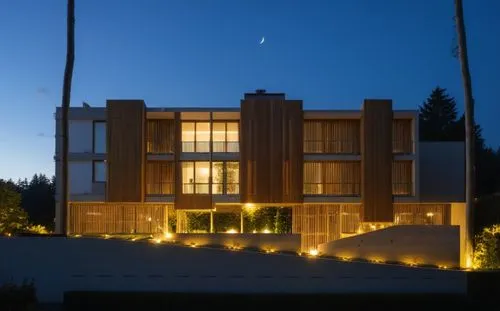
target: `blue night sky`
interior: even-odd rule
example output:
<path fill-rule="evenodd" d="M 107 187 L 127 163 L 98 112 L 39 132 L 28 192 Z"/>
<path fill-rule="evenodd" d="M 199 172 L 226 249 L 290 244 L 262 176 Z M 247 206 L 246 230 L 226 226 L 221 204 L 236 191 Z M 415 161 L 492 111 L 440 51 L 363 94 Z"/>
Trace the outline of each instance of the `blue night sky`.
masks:
<path fill-rule="evenodd" d="M 437 84 L 445 88 L 457 99 L 459 110 L 463 112 L 463 94 L 459 63 L 451 54 L 455 33 L 453 20 L 454 0 L 428 0 L 416 1 L 394 0 L 319 1 L 229 0 L 151 0 L 143 1 L 107 0 L 76 0 L 76 55 L 71 106 L 81 106 L 83 100 L 94 106 L 104 106 L 107 98 L 143 98 L 149 106 L 238 106 L 243 93 L 260 88 L 273 92 L 285 92 L 289 98 L 303 99 L 306 109 L 359 109 L 364 98 L 393 98 L 395 109 L 416 109 Z M 66 1 L 14 0 L 0 0 L 0 178 L 30 177 L 39 172 L 52 175 L 54 171 L 54 111 L 61 103 L 61 94 L 66 48 Z M 500 77 L 500 42 L 497 36 L 500 32 L 500 0 L 465 0 L 465 13 L 477 119 L 483 128 L 487 144 L 497 148 L 500 144 L 498 120 L 500 107 L 497 101 Z M 263 35 L 266 39 L 263 45 L 258 44 Z"/>

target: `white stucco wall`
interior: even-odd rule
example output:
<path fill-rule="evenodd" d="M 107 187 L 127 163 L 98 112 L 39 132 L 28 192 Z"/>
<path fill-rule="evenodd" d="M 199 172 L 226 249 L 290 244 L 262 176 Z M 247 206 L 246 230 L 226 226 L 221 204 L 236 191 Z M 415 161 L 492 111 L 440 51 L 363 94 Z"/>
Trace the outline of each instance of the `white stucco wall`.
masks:
<path fill-rule="evenodd" d="M 322 244 L 318 248 L 321 253 L 332 256 L 341 257 L 360 258 L 370 260 L 375 260 L 390 261 L 417 264 L 426 264 L 439 266 L 456 267 L 460 267 L 460 226 L 431 225 L 401 225 L 399 226 L 394 226 Z"/>
<path fill-rule="evenodd" d="M 93 153 L 93 120 L 69 120 L 69 153 Z"/>
<path fill-rule="evenodd" d="M 195 248 L 163 244 L 157 245 L 147 242 L 132 242 L 99 239 L 35 238 L 28 237 L 14 238 L 0 237 L 0 250 L 9 250 L 0 256 L 0 284 L 11 280 L 20 284 L 23 280 L 34 279 L 39 302 L 61 302 L 65 291 L 76 290 L 119 291 L 215 292 L 244 293 L 354 293 L 358 292 L 379 293 L 466 293 L 467 283 L 465 272 L 357 262 L 344 262 L 327 259 L 275 254 L 203 248 Z"/>
<path fill-rule="evenodd" d="M 69 194 L 88 194 L 92 193 L 92 161 L 70 161 L 69 164 Z"/>

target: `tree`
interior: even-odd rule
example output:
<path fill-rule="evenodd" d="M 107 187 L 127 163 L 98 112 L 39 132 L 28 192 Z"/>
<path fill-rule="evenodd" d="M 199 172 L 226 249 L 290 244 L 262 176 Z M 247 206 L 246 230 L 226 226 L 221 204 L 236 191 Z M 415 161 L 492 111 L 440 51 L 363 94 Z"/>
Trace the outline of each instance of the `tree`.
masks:
<path fill-rule="evenodd" d="M 62 154 L 61 158 L 62 166 L 62 188 L 61 199 L 62 219 L 62 231 L 66 234 L 66 223 L 68 204 L 68 194 L 69 190 L 68 179 L 68 119 L 71 93 L 71 88 L 74 63 L 74 32 L 75 18 L 74 9 L 75 5 L 74 0 L 68 0 L 67 11 L 67 51 L 63 85 L 62 106 Z"/>
<path fill-rule="evenodd" d="M 35 174 L 29 182 L 18 183 L 18 187 L 21 195 L 21 207 L 28 213 L 30 220 L 34 223 L 44 226 L 53 230 L 55 211 L 55 187 L 53 180 L 49 180 L 44 174 Z"/>
<path fill-rule="evenodd" d="M 457 112 L 455 99 L 447 94 L 445 89 L 438 86 L 433 89 L 431 94 L 423 104 L 419 107 L 420 139 L 424 141 L 446 141 L 453 140 L 454 132 L 456 129 L 456 124 Z"/>
<path fill-rule="evenodd" d="M 9 234 L 18 232 L 24 229 L 28 224 L 28 217 L 25 211 L 20 208 L 20 203 L 21 199 L 19 194 L 16 190 L 15 186 L 12 182 L 0 180 L 0 234 Z"/>
<path fill-rule="evenodd" d="M 474 138 L 474 103 L 472 91 L 472 85 L 469 67 L 467 49 L 466 34 L 462 0 L 455 0 L 455 15 L 456 29 L 458 41 L 458 54 L 460 61 L 462 76 L 464 91 L 465 115 L 465 124 L 466 166 L 466 228 L 465 232 L 466 238 L 466 247 L 465 252 L 467 260 L 467 266 L 472 266 L 472 254 L 474 238 L 473 222 L 474 216 L 474 179 L 475 175 L 474 154 L 475 147 Z"/>

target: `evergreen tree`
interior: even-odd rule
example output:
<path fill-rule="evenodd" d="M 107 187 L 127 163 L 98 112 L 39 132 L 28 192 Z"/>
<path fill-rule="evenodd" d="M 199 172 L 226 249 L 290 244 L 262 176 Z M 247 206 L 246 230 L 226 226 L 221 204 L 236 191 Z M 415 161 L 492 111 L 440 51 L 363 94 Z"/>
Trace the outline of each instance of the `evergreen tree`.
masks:
<path fill-rule="evenodd" d="M 446 89 L 437 86 L 432 92 L 425 102 L 419 108 L 420 136 L 420 140 L 427 141 L 448 141 L 453 139 L 453 134 L 456 130 L 456 124 L 457 112 L 455 99 L 447 94 Z"/>
<path fill-rule="evenodd" d="M 28 224 L 28 218 L 26 212 L 20 208 L 20 196 L 16 189 L 15 184 L 10 181 L 6 182 L 0 179 L 0 234 L 11 234 L 25 229 Z"/>

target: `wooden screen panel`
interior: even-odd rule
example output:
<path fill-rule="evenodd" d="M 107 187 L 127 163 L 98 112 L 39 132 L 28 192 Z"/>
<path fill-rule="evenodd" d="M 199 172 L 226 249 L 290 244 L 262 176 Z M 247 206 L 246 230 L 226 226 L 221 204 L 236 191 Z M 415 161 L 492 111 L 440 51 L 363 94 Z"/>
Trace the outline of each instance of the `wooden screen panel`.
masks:
<path fill-rule="evenodd" d="M 106 203 L 96 203 L 72 202 L 69 206 L 69 234 L 76 234 L 90 235 L 97 234 L 145 234 L 162 233 L 166 227 L 168 222 L 168 212 L 174 209 L 171 205 L 157 204 L 146 204 L 142 203 L 134 204 Z"/>
<path fill-rule="evenodd" d="M 409 154 L 413 153 L 413 132 L 412 127 L 413 119 L 394 119 L 393 122 L 392 141 L 393 139 L 393 153 L 402 154 Z"/>
<path fill-rule="evenodd" d="M 107 201 L 112 202 L 142 202 L 144 199 L 144 194 L 145 148 L 145 103 L 141 100 L 107 100 L 107 161 L 108 167 L 107 172 L 108 176 L 107 181 Z"/>
<path fill-rule="evenodd" d="M 316 249 L 320 244 L 339 239 L 342 237 L 342 233 L 352 233 L 358 231 L 361 212 L 361 207 L 357 204 L 305 204 L 303 205 L 292 207 L 292 233 L 301 234 L 301 250 L 306 253 L 311 249 Z"/>
<path fill-rule="evenodd" d="M 360 154 L 360 120 L 304 120 L 304 153 L 318 153 L 341 154 Z"/>
<path fill-rule="evenodd" d="M 277 203 L 302 202 L 303 170 L 303 128 L 302 124 L 303 120 L 302 101 L 289 101 L 281 99 L 263 97 L 263 98 L 243 100 L 241 104 L 240 143 L 241 148 L 240 157 L 240 197 L 242 203 Z"/>
<path fill-rule="evenodd" d="M 362 202 L 364 209 L 363 217 L 365 222 L 393 222 L 392 194 L 392 124 L 393 116 L 391 100 L 365 100 L 362 113 Z"/>
<path fill-rule="evenodd" d="M 170 119 L 157 119 L 153 120 L 147 120 L 147 130 L 146 143 L 147 153 L 160 154 L 173 153 L 174 149 L 175 137 L 175 132 L 174 134 L 175 127 L 174 120 Z"/>
<path fill-rule="evenodd" d="M 355 196 L 360 195 L 361 181 L 360 162 L 356 161 L 333 161 L 331 162 L 323 162 L 324 188 L 324 194 L 328 195 L 343 196 Z"/>
<path fill-rule="evenodd" d="M 392 170 L 392 191 L 393 195 L 400 196 L 409 196 L 413 194 L 413 186 L 412 161 L 393 161 Z"/>
<path fill-rule="evenodd" d="M 174 162 L 168 161 L 148 161 L 146 168 L 146 195 L 173 195 L 175 188 L 175 166 Z"/>

